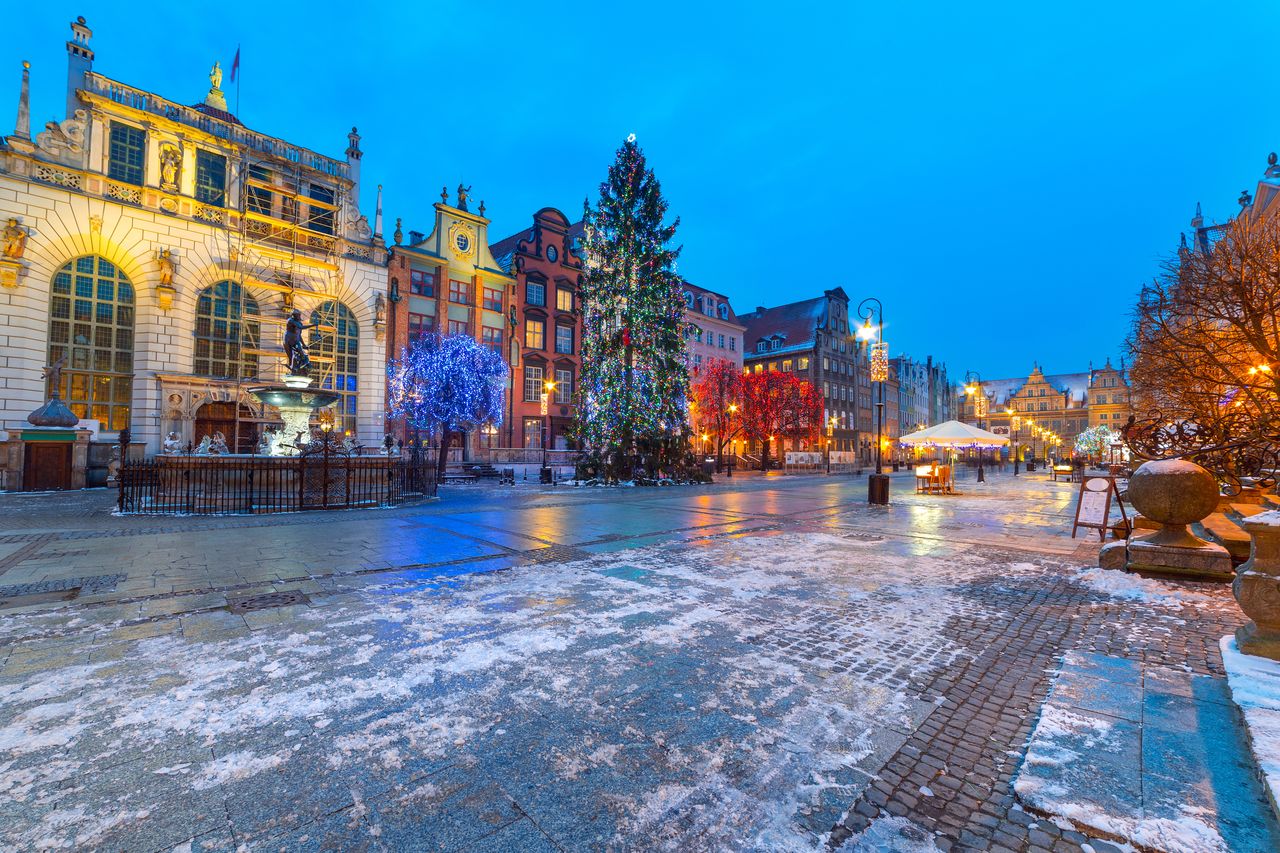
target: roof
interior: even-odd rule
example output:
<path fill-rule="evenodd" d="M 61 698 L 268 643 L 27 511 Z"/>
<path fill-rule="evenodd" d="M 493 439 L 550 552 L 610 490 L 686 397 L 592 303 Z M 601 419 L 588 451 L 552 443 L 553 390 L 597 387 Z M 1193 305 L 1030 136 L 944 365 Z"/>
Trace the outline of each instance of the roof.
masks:
<path fill-rule="evenodd" d="M 714 306 L 722 304 L 727 307 L 727 317 L 721 317 L 718 312 L 713 316 L 717 319 L 741 326 L 742 322 L 735 312 L 729 299 L 726 295 L 698 286 L 682 278 L 681 283 L 681 288 L 692 293 L 696 297 L 709 298 Z M 692 307 L 688 311 L 696 311 Z"/>
<path fill-rule="evenodd" d="M 244 126 L 242 122 L 234 115 L 226 111 L 208 105 L 204 103 L 192 105 L 191 109 L 215 119 L 235 125 Z"/>
<path fill-rule="evenodd" d="M 756 355 L 756 347 L 758 340 L 781 337 L 781 344 L 778 349 L 759 354 L 772 356 L 782 353 L 813 349 L 816 331 L 826 320 L 827 296 L 823 296 L 771 308 L 761 308 L 751 313 L 738 315 L 738 322 L 746 326 L 744 337 L 744 358 L 749 359 Z"/>
<path fill-rule="evenodd" d="M 1068 394 L 1071 401 L 1084 403 L 1090 383 L 1090 372 L 1044 375 L 1043 378 L 1051 387 Z M 991 400 L 993 406 L 1002 406 L 1023 387 L 1028 383 L 1030 376 L 982 381 L 982 388 Z"/>
<path fill-rule="evenodd" d="M 531 227 L 517 232 L 490 245 L 490 252 L 503 270 L 510 274 L 512 261 L 519 248 L 519 243 L 535 240 L 535 229 Z M 584 222 L 580 220 L 567 226 L 566 234 L 571 240 L 584 235 Z M 533 215 L 535 220 L 546 214 L 555 214 L 562 222 L 567 223 L 567 217 L 554 208 L 544 208 Z"/>

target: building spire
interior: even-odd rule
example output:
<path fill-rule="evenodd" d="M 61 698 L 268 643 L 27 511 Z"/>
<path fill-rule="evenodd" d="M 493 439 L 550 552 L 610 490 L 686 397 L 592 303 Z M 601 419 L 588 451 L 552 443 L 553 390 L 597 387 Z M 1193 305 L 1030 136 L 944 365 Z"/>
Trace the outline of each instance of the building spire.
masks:
<path fill-rule="evenodd" d="M 19 101 L 14 136 L 25 141 L 30 141 L 29 76 L 30 62 L 23 60 L 22 65 L 22 76 Z"/>
<path fill-rule="evenodd" d="M 375 240 L 380 240 L 382 235 L 383 223 L 382 193 L 382 184 L 377 185 L 377 191 L 375 213 L 374 234 Z"/>
<path fill-rule="evenodd" d="M 1203 226 L 1203 219 L 1201 207 L 1201 203 L 1197 201 L 1196 205 L 1195 214 L 1190 224 L 1192 228 L 1198 229 Z"/>

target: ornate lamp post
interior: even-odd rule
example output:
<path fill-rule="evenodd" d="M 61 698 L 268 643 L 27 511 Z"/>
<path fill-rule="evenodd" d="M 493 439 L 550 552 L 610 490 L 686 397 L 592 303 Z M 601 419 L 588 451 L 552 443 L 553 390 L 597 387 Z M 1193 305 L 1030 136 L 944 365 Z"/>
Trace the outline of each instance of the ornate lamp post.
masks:
<path fill-rule="evenodd" d="M 541 398 L 540 413 L 544 420 L 543 427 L 542 444 L 542 460 L 541 467 L 545 473 L 547 466 L 547 446 L 550 435 L 549 414 L 549 400 L 551 392 L 555 389 L 555 381 L 546 381 L 544 384 L 544 390 Z"/>
<path fill-rule="evenodd" d="M 1031 455 L 1028 461 L 1027 471 L 1034 471 L 1036 455 L 1036 435 L 1039 428 L 1036 424 L 1033 417 L 1028 417 L 1024 420 L 1027 426 L 1032 440 Z"/>
<path fill-rule="evenodd" d="M 829 476 L 831 472 L 831 444 L 837 419 L 835 415 L 828 416 L 826 434 L 826 472 Z"/>
<path fill-rule="evenodd" d="M 736 433 L 730 429 L 733 418 L 738 410 L 737 403 L 730 403 L 727 410 L 726 426 L 725 429 L 727 436 L 732 437 Z M 727 464 L 727 476 L 732 477 L 736 453 L 734 448 L 731 443 L 730 450 L 730 457 Z M 722 456 L 725 438 L 721 436 L 720 443 L 720 448 Z"/>
<path fill-rule="evenodd" d="M 1013 475 L 1018 477 L 1019 471 L 1018 438 L 1020 419 L 1013 408 L 1007 408 L 1006 413 L 1010 419 L 1010 428 L 1012 433 L 1013 463 Z"/>
<path fill-rule="evenodd" d="M 874 504 L 889 504 L 889 478 L 882 471 L 883 424 L 885 384 L 888 378 L 888 345 L 883 336 L 884 324 L 883 306 L 880 300 L 870 296 L 858 305 L 858 315 L 865 321 L 855 336 L 869 344 L 870 379 L 877 383 L 875 468 L 876 473 L 869 478 L 868 502 Z M 872 317 L 878 318 L 873 326 Z"/>
<path fill-rule="evenodd" d="M 974 371 L 967 371 L 965 375 L 965 383 L 964 390 L 967 396 L 971 396 L 973 401 L 976 426 L 982 430 L 982 418 L 985 413 L 986 405 L 986 398 L 982 388 L 982 381 L 980 375 Z M 985 482 L 983 463 L 983 452 L 980 445 L 977 449 L 978 461 L 978 467 L 977 482 Z"/>

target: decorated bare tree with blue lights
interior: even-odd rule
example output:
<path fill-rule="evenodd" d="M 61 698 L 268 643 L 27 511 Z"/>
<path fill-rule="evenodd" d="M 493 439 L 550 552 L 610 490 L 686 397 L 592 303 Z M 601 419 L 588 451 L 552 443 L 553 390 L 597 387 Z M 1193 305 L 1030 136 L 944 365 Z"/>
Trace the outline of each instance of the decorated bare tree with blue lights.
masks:
<path fill-rule="evenodd" d="M 484 426 L 501 424 L 508 377 L 507 367 L 501 356 L 465 335 L 442 336 L 435 334 L 423 334 L 401 353 L 401 357 L 388 364 L 388 417 L 394 419 L 402 419 L 412 428 L 439 435 L 438 475 L 444 477 L 451 432 L 472 430 Z"/>
<path fill-rule="evenodd" d="M 585 204 L 584 264 L 581 291 L 583 316 L 582 377 L 579 386 L 579 439 L 591 453 L 605 481 L 631 480 L 639 458 L 650 475 L 671 472 L 688 451 L 688 379 L 684 358 L 684 306 L 674 265 L 680 249 L 668 247 L 680 220 L 665 223 L 667 208 L 659 183 L 632 135 L 621 146 L 603 184 L 595 207 Z"/>

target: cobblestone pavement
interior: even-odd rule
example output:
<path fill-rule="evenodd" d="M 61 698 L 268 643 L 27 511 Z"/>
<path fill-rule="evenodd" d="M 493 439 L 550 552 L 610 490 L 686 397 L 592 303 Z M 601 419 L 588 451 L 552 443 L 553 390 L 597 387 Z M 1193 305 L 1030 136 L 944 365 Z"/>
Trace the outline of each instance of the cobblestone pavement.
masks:
<path fill-rule="evenodd" d="M 1114 595 L 1089 571 L 1097 543 L 1069 538 L 1071 485 L 997 475 L 954 498 L 910 495 L 910 481 L 898 479 L 892 508 L 865 505 L 865 478 L 742 478 L 705 489 L 617 490 L 449 489 L 441 501 L 393 510 L 234 519 L 117 519 L 105 494 L 0 497 L 0 606 L 0 849 L 248 850 L 1077 850 L 1087 836 L 1020 810 L 1010 784 L 1053 670 L 1067 651 L 1098 652 L 1223 677 L 1216 640 L 1242 621 L 1227 588 L 1182 583 L 1154 602 Z"/>

